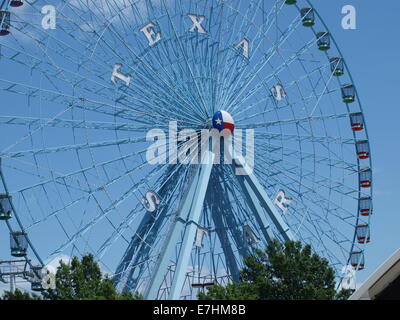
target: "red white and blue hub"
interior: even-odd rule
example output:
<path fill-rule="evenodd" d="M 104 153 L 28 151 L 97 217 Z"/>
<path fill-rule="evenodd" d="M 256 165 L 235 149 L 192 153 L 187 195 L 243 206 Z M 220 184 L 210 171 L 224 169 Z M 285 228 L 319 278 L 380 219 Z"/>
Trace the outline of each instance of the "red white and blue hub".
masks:
<path fill-rule="evenodd" d="M 234 121 L 231 115 L 227 112 L 223 110 L 219 111 L 218 111 L 214 114 L 212 122 L 213 122 L 213 128 L 217 129 L 220 132 L 227 129 L 232 134 L 234 131 L 235 126 Z"/>

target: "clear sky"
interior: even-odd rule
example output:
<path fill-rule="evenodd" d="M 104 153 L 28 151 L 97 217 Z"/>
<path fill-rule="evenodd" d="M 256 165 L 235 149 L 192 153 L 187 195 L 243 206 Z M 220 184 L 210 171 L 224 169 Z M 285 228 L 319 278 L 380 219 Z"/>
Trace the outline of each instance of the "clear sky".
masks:
<path fill-rule="evenodd" d="M 390 0 L 375 1 L 371 0 L 315 0 L 311 1 L 318 10 L 334 36 L 350 68 L 359 92 L 367 122 L 371 143 L 374 177 L 374 208 L 375 214 L 372 221 L 372 241 L 367 250 L 366 257 L 366 270 L 358 274 L 358 282 L 362 281 L 396 250 L 400 247 L 400 212 L 397 199 L 400 195 L 400 153 L 399 134 L 400 108 L 399 104 L 400 84 L 399 78 L 400 70 L 400 47 L 398 34 L 400 21 L 400 1 Z M 357 11 L 357 30 L 344 30 L 341 26 L 341 10 L 344 5 L 353 5 Z"/>

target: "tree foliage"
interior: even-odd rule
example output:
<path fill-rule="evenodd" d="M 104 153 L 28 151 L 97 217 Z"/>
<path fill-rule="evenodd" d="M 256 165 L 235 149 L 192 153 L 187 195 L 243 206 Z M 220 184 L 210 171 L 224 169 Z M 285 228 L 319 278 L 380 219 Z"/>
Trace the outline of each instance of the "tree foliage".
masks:
<path fill-rule="evenodd" d="M 347 299 L 350 293 L 347 291 L 335 292 L 336 285 L 334 271 L 329 265 L 327 260 L 314 253 L 309 245 L 302 246 L 301 242 L 288 241 L 283 244 L 274 239 L 268 246 L 265 251 L 260 250 L 256 250 L 244 260 L 245 267 L 241 272 L 241 281 L 238 283 L 231 283 L 224 287 L 219 285 L 210 288 L 206 294 L 203 293 L 199 295 L 199 299 L 218 300 L 338 300 L 343 300 Z"/>
<path fill-rule="evenodd" d="M 17 288 L 13 292 L 9 291 L 5 291 L 3 294 L 2 298 L 0 298 L 0 300 L 41 300 L 41 298 L 39 295 L 33 294 L 27 293 L 29 292 L 22 291 Z"/>
<path fill-rule="evenodd" d="M 61 261 L 56 274 L 56 289 L 42 292 L 45 299 L 56 300 L 132 300 L 138 297 L 127 291 L 122 293 L 117 292 L 116 288 L 112 280 L 108 276 L 103 277 L 101 270 L 97 262 L 94 261 L 94 256 L 90 254 L 83 257 L 81 261 L 76 257 L 74 257 L 69 265 Z"/>
<path fill-rule="evenodd" d="M 47 290 L 42 292 L 43 299 L 48 300 L 138 300 L 143 298 L 139 295 L 128 292 L 119 293 L 116 288 L 112 279 L 107 276 L 103 276 L 102 272 L 98 264 L 94 259 L 93 255 L 90 254 L 85 256 L 80 260 L 75 256 L 68 265 L 61 260 L 56 273 L 56 289 L 52 290 Z M 3 299 L 8 300 L 24 300 L 41 299 L 36 295 L 32 295 L 27 292 L 22 292 L 16 289 L 14 293 L 7 292 L 3 295 Z"/>

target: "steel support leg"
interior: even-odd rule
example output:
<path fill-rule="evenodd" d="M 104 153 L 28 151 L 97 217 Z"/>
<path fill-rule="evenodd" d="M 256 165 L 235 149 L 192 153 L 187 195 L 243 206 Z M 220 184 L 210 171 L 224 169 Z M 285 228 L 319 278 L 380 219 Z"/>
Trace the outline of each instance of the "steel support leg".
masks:
<path fill-rule="evenodd" d="M 155 216 L 151 214 L 145 214 L 138 228 L 121 261 L 118 266 L 114 280 L 118 284 L 118 289 L 127 290 L 137 289 L 137 284 L 143 271 L 148 265 L 144 263 L 149 256 L 149 253 L 155 241 L 160 228 L 167 218 L 168 207 L 163 207 L 159 213 Z M 174 190 L 174 188 L 163 188 L 157 192 L 163 198 L 168 198 Z M 167 174 L 170 181 L 176 181 L 169 176 L 177 173 L 172 168 Z"/>
<path fill-rule="evenodd" d="M 208 152 L 204 155 L 208 159 L 207 164 L 199 165 L 191 183 L 188 193 L 184 199 L 168 238 L 158 260 L 154 271 L 154 275 L 146 291 L 145 297 L 149 300 L 157 299 L 159 290 L 164 280 L 165 273 L 175 252 L 177 243 L 182 239 L 182 244 L 179 252 L 171 287 L 169 298 L 176 300 L 180 298 L 181 293 L 187 271 L 187 267 L 190 260 L 190 256 L 193 246 L 195 237 L 204 203 L 206 193 L 213 165 L 214 157 L 214 153 Z"/>
<path fill-rule="evenodd" d="M 237 176 L 238 181 L 242 187 L 250 206 L 256 216 L 256 219 L 266 239 L 270 240 L 273 235 L 270 229 L 270 226 L 262 209 L 263 207 L 271 220 L 284 240 L 294 240 L 295 238 L 287 224 L 285 222 L 275 206 L 268 196 L 264 189 L 250 168 L 248 168 L 243 157 L 234 155 L 233 158 L 233 170 L 235 174 L 237 168 L 240 168 L 246 174 Z"/>
<path fill-rule="evenodd" d="M 148 252 L 147 248 L 140 250 L 143 247 L 143 239 L 145 239 L 148 232 L 154 222 L 154 217 L 147 213 L 144 217 L 141 223 L 135 236 L 133 236 L 132 240 L 121 261 L 116 270 L 116 275 L 113 280 L 118 284 L 118 288 L 124 290 L 128 289 L 126 286 L 131 279 L 134 269 L 128 270 L 132 265 L 134 266 L 139 261 L 144 258 L 140 253 L 144 252 L 144 257 Z"/>
<path fill-rule="evenodd" d="M 212 214 L 212 218 L 216 229 L 215 233 L 216 232 L 220 242 L 225 256 L 227 268 L 232 278 L 232 280 L 236 282 L 240 280 L 240 273 L 238 264 L 236 260 L 235 255 L 228 237 L 222 216 L 224 211 L 220 210 L 211 209 Z"/>

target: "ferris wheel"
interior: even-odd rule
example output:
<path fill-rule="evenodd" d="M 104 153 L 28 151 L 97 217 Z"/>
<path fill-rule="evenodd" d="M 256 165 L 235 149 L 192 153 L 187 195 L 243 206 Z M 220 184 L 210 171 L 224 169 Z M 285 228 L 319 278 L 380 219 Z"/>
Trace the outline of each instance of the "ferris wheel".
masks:
<path fill-rule="evenodd" d="M 350 270 L 361 270 L 365 268 L 364 254 L 370 238 L 372 207 L 372 163 L 366 124 L 355 84 L 338 46 L 312 3 L 305 0 L 107 0 L 62 0 L 55 6 L 43 0 L 0 0 L 0 124 L 1 192 L 0 201 L 1 237 L 10 232 L 12 256 L 25 259 L 32 270 L 39 270 L 52 260 L 92 253 L 105 271 L 115 279 L 119 289 L 141 292 L 147 299 L 190 299 L 209 286 L 238 281 L 244 258 L 256 248 L 264 248 L 272 240 L 298 240 L 311 245 L 314 251 L 327 259 L 336 272 L 339 285 Z M 202 133 L 221 132 L 222 144 L 207 145 L 211 138 L 202 139 Z M 32 274 L 32 289 L 41 290 L 40 276 Z M 241 150 L 229 147 L 241 142 L 245 145 Z M 229 154 L 231 162 L 220 160 Z M 215 155 L 221 148 L 224 157 Z"/>

